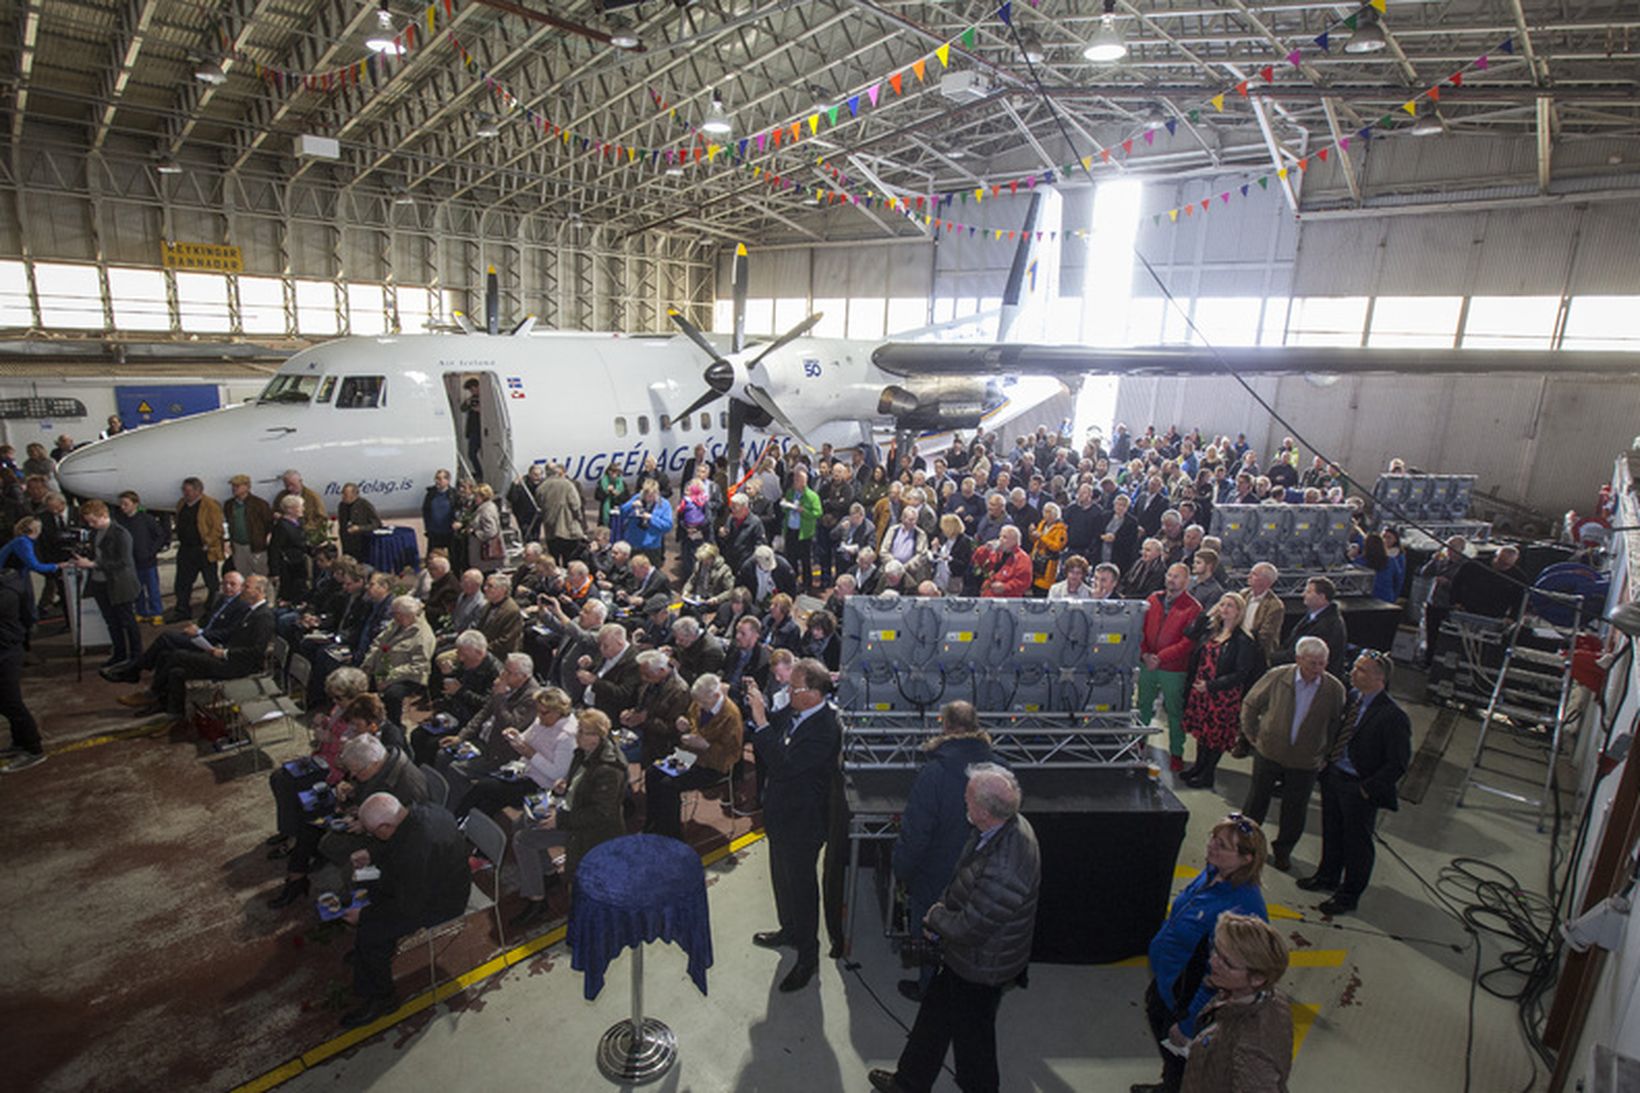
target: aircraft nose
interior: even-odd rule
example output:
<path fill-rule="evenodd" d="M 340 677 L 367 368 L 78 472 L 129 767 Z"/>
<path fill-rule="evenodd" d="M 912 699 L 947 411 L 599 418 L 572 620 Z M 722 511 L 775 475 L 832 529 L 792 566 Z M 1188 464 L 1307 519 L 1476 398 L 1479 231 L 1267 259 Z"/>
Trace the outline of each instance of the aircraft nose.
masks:
<path fill-rule="evenodd" d="M 58 463 L 57 478 L 62 490 L 76 496 L 105 498 L 107 493 L 117 493 L 120 487 L 117 483 L 120 463 L 118 451 L 123 445 L 124 437 L 114 437 L 66 454 Z"/>
<path fill-rule="evenodd" d="M 66 455 L 58 466 L 57 478 L 63 491 L 82 498 L 96 498 L 112 504 L 123 490 L 136 490 L 146 504 L 162 507 L 175 495 L 181 478 L 211 464 L 205 453 L 218 449 L 211 445 L 181 444 L 183 438 L 170 430 L 171 422 L 151 425 L 96 442 Z M 193 465 L 185 471 L 176 465 L 181 460 Z"/>

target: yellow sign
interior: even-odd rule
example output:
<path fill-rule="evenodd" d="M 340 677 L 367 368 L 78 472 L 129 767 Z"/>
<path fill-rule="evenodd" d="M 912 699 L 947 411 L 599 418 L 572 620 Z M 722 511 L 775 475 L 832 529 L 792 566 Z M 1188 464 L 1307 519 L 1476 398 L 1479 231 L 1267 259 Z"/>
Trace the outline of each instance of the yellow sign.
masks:
<path fill-rule="evenodd" d="M 163 247 L 163 264 L 165 268 L 188 270 L 205 270 L 229 273 L 239 273 L 243 271 L 242 252 L 239 246 L 193 243 L 164 242 Z"/>

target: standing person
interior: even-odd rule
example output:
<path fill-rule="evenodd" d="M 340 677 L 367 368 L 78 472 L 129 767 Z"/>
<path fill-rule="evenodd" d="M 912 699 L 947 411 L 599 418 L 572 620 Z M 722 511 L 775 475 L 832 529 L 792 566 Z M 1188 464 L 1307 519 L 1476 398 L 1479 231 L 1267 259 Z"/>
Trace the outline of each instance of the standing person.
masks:
<path fill-rule="evenodd" d="M 1252 567 L 1247 576 L 1247 591 L 1244 595 L 1246 605 L 1242 625 L 1243 631 L 1253 638 L 1266 662 L 1280 649 L 1285 607 L 1280 597 L 1273 593 L 1273 587 L 1279 576 L 1278 568 L 1267 562 L 1259 562 Z"/>
<path fill-rule="evenodd" d="M 907 886 L 909 923 L 919 925 L 952 880 L 968 838 L 966 803 L 967 771 L 975 764 L 993 761 L 990 737 L 980 726 L 973 703 L 958 700 L 945 705 L 941 711 L 941 732 L 921 746 L 926 758 L 913 782 L 893 850 L 894 876 Z M 924 964 L 918 977 L 898 981 L 900 994 L 921 1003 L 934 976 L 934 966 Z"/>
<path fill-rule="evenodd" d="M 1270 660 L 1271 665 L 1290 664 L 1296 660 L 1298 643 L 1308 636 L 1313 636 L 1324 642 L 1330 654 L 1326 669 L 1336 679 L 1340 680 L 1346 676 L 1346 656 L 1347 634 L 1345 623 L 1336 602 L 1336 586 L 1327 577 L 1313 577 L 1305 583 L 1302 601 L 1307 613 L 1297 621 L 1282 647 Z"/>
<path fill-rule="evenodd" d="M 1339 734 L 1330 747 L 1327 763 L 1320 776 L 1323 824 L 1321 861 L 1314 874 L 1296 882 L 1305 891 L 1334 891 L 1333 895 L 1318 907 L 1324 914 L 1333 915 L 1354 911 L 1369 881 L 1375 858 L 1373 838 L 1379 808 L 1398 810 L 1397 782 L 1409 766 L 1411 736 L 1410 719 L 1386 691 L 1394 666 L 1388 654 L 1367 650 L 1355 661 L 1351 674 L 1353 688 L 1347 701 Z"/>
<path fill-rule="evenodd" d="M 421 508 L 428 553 L 435 549 L 450 550 L 454 538 L 453 527 L 457 509 L 456 495 L 451 483 L 451 476 L 448 470 L 440 469 L 435 472 L 434 484 L 427 488 Z"/>
<path fill-rule="evenodd" d="M 1273 989 L 1289 965 L 1288 942 L 1267 921 L 1226 911 L 1217 919 L 1205 983 L 1216 992 L 1198 1016 L 1198 1033 L 1191 1039 L 1181 1087 L 1182 1093 L 1281 1093 L 1286 1090 L 1294 1049 L 1291 999 Z"/>
<path fill-rule="evenodd" d="M 22 667 L 28 623 L 23 585 L 29 578 L 23 573 L 6 568 L 0 570 L 0 715 L 5 717 L 10 727 L 11 744 L 0 756 L 0 774 L 20 773 L 45 761 L 46 755 L 36 720 L 25 703 L 22 691 Z"/>
<path fill-rule="evenodd" d="M 251 493 L 251 480 L 248 475 L 239 474 L 230 478 L 231 497 L 222 504 L 228 531 L 228 541 L 235 570 L 246 576 L 253 574 L 268 575 L 268 541 L 274 514 L 268 503 Z"/>
<path fill-rule="evenodd" d="M 1459 570 L 1469 561 L 1466 552 L 1468 543 L 1464 537 L 1455 535 L 1447 540 L 1443 549 L 1431 558 L 1420 570 L 1420 575 L 1430 579 L 1423 615 L 1425 645 L 1423 666 L 1426 670 L 1432 665 L 1441 626 L 1453 607 L 1452 587 Z"/>
<path fill-rule="evenodd" d="M 482 481 L 484 476 L 480 455 L 482 448 L 482 404 L 479 378 L 472 377 L 463 382 L 463 431 L 468 463 L 475 481 Z"/>
<path fill-rule="evenodd" d="M 1130 1093 L 1178 1093 L 1186 1061 L 1176 1052 L 1160 1045 L 1164 1041 L 1181 1048 L 1196 1034 L 1197 1018 L 1214 992 L 1204 981 L 1202 951 L 1210 949 L 1217 922 L 1228 912 L 1267 919 L 1268 915 L 1260 877 L 1269 852 L 1265 836 L 1258 824 L 1237 812 L 1213 824 L 1207 846 L 1205 868 L 1174 897 L 1167 919 L 1149 944 L 1148 959 L 1153 978 L 1145 992 L 1145 1009 L 1153 1043 L 1157 1043 L 1162 1062 L 1161 1082 L 1133 1085 Z"/>
<path fill-rule="evenodd" d="M 594 485 L 594 500 L 599 509 L 598 523 L 611 528 L 612 540 L 622 539 L 621 509 L 632 496 L 632 489 L 613 462 L 604 469 Z"/>
<path fill-rule="evenodd" d="M 344 483 L 337 509 L 337 525 L 343 553 L 361 561 L 369 561 L 374 532 L 384 525 L 372 503 L 361 495 L 357 483 Z"/>
<path fill-rule="evenodd" d="M 637 495 L 626 502 L 621 508 L 622 528 L 626 541 L 630 543 L 634 552 L 643 552 L 658 569 L 664 564 L 666 535 L 673 528 L 673 512 L 670 504 L 660 497 L 658 483 L 651 480 L 643 483 Z"/>
<path fill-rule="evenodd" d="M 1186 591 L 1190 573 L 1181 563 L 1166 569 L 1163 589 L 1149 595 L 1144 619 L 1137 693 L 1138 710 L 1147 725 L 1151 723 L 1156 698 L 1161 695 L 1169 726 L 1170 769 L 1176 773 L 1183 771 L 1184 730 L 1183 719 L 1186 681 L 1192 650 L 1191 625 L 1202 610 L 1201 605 Z"/>
<path fill-rule="evenodd" d="M 479 484 L 475 490 L 477 505 L 465 529 L 468 536 L 469 560 L 474 567 L 485 573 L 491 573 L 501 568 L 507 558 L 499 511 L 495 502 L 493 489 L 488 484 Z"/>
<path fill-rule="evenodd" d="M 1068 527 L 1062 519 L 1060 506 L 1053 502 L 1044 502 L 1041 519 L 1031 531 L 1032 546 L 1033 596 L 1046 597 L 1058 579 L 1060 560 L 1064 555 L 1068 538 Z"/>
<path fill-rule="evenodd" d="M 142 655 L 142 641 L 135 614 L 139 588 L 130 534 L 122 527 L 113 523 L 107 505 L 99 500 L 90 500 L 80 506 L 80 517 L 94 533 L 92 560 L 78 556 L 73 563 L 80 568 L 91 570 L 90 591 L 107 625 L 112 645 L 111 655 L 100 667 L 116 672 L 129 670 Z"/>
<path fill-rule="evenodd" d="M 968 767 L 965 803 L 970 832 L 950 884 L 919 925 L 925 935 L 941 944 L 943 963 L 930 984 L 895 1070 L 872 1070 L 868 1077 L 873 1088 L 884 1093 L 927 1093 L 938 1078 L 948 1049 L 954 1049 L 955 1083 L 964 1091 L 995 1091 L 1001 1088 L 996 1055 L 995 1015 L 1005 989 L 1023 976 L 1030 960 L 1042 866 L 1037 840 L 1030 823 L 1020 814 L 1021 792 L 1013 773 L 991 762 Z"/>
<path fill-rule="evenodd" d="M 758 765 L 764 776 L 764 821 L 770 849 L 770 867 L 779 924 L 778 930 L 754 934 L 753 943 L 766 949 L 795 948 L 798 960 L 778 986 L 783 993 L 799 990 L 811 980 L 818 969 L 820 897 L 816 863 L 828 832 L 831 790 L 841 748 L 841 730 L 835 711 L 827 701 L 832 688 L 831 675 L 820 662 L 807 659 L 798 662 L 792 672 L 789 704 L 771 717 L 763 693 L 755 679 L 743 679 Z"/>
<path fill-rule="evenodd" d="M 1262 824 L 1277 786 L 1281 789 L 1280 833 L 1273 847 L 1272 865 L 1283 872 L 1290 868 L 1290 853 L 1302 834 L 1317 774 L 1325 763 L 1334 728 L 1344 707 L 1345 687 L 1326 670 L 1330 651 L 1322 639 L 1311 636 L 1299 640 L 1294 664 L 1271 668 L 1245 696 L 1241 713 L 1241 734 L 1253 752 L 1252 778 L 1243 812 L 1256 822 Z"/>
<path fill-rule="evenodd" d="M 585 526 L 583 501 L 579 488 L 565 474 L 563 466 L 551 462 L 546 469 L 546 477 L 536 495 L 542 521 L 541 532 L 542 542 L 560 565 L 565 566 L 584 552 L 587 535 Z"/>
<path fill-rule="evenodd" d="M 162 624 L 164 611 L 158 569 L 158 556 L 169 544 L 169 535 L 159 520 L 141 506 L 139 495 L 134 491 L 122 491 L 115 519 L 131 535 L 133 546 L 133 559 L 139 582 L 139 596 L 134 609 L 138 619 L 157 625 Z"/>
<path fill-rule="evenodd" d="M 283 497 L 289 495 L 301 496 L 303 503 L 303 527 L 308 543 L 315 546 L 329 540 L 329 517 L 322 500 L 316 491 L 305 485 L 301 474 L 296 469 L 289 469 L 281 475 L 282 488 L 272 501 L 276 507 Z M 357 558 L 362 562 L 367 559 Z"/>
<path fill-rule="evenodd" d="M 299 604 L 306 600 L 308 593 L 309 559 L 306 540 L 301 523 L 303 507 L 300 497 L 289 495 L 281 499 L 269 540 L 269 575 L 277 584 L 278 599 L 289 604 Z"/>
<path fill-rule="evenodd" d="M 202 578 L 206 591 L 205 612 L 209 612 L 217 599 L 219 584 L 218 566 L 225 554 L 223 535 L 224 514 L 221 505 L 214 499 L 205 494 L 203 482 L 197 477 L 190 476 L 183 481 L 174 521 L 178 546 L 175 569 L 173 612 L 167 622 L 192 622 L 191 594 L 194 581 Z"/>
<path fill-rule="evenodd" d="M 1195 761 L 1181 773 L 1180 782 L 1195 788 L 1212 788 L 1215 769 L 1223 753 L 1234 746 L 1240 734 L 1240 711 L 1243 695 L 1264 673 L 1264 659 L 1254 640 L 1240 628 L 1246 605 L 1238 593 L 1224 593 L 1207 613 L 1209 634 L 1192 652 L 1187 677 L 1191 682 L 1184 709 L 1185 730 L 1197 738 Z"/>
<path fill-rule="evenodd" d="M 1126 493 L 1116 493 L 1110 502 L 1110 513 L 1099 536 L 1099 554 L 1095 557 L 1116 566 L 1120 572 L 1126 573 L 1139 557 L 1141 540 L 1138 520 L 1130 514 L 1131 500 Z"/>
<path fill-rule="evenodd" d="M 807 591 L 812 587 L 814 579 L 811 546 L 815 540 L 818 521 L 822 511 L 820 495 L 808 487 L 808 473 L 801 465 L 792 472 L 790 488 L 779 503 L 784 512 L 781 522 L 783 530 L 783 553 L 794 569 L 798 590 Z"/>

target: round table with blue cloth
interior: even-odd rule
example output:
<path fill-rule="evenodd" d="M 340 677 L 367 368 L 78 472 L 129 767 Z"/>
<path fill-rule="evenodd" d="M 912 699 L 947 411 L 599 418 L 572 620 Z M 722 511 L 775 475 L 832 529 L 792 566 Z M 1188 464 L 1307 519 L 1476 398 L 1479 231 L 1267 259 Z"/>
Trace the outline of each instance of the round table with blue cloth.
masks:
<path fill-rule="evenodd" d="M 406 566 L 416 569 L 420 568 L 419 548 L 414 530 L 408 527 L 392 526 L 375 530 L 369 546 L 369 557 L 365 560 L 377 571 L 397 574 Z"/>
<path fill-rule="evenodd" d="M 600 993 L 609 963 L 627 946 L 637 947 L 656 939 L 676 943 L 688 956 L 688 974 L 702 994 L 707 993 L 706 971 L 712 965 L 712 946 L 704 868 L 696 852 L 686 843 L 666 836 L 635 834 L 606 841 L 588 852 L 577 867 L 567 931 L 573 969 L 584 972 L 584 996 L 590 1001 Z"/>

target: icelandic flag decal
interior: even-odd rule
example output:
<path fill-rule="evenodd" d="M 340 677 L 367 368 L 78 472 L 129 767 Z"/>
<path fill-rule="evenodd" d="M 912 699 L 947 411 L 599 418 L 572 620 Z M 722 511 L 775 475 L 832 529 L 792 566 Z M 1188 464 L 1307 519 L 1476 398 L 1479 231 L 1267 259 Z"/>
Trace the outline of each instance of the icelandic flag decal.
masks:
<path fill-rule="evenodd" d="M 522 399 L 526 397 L 521 377 L 513 376 L 508 376 L 506 380 L 509 396 L 515 399 Z"/>

